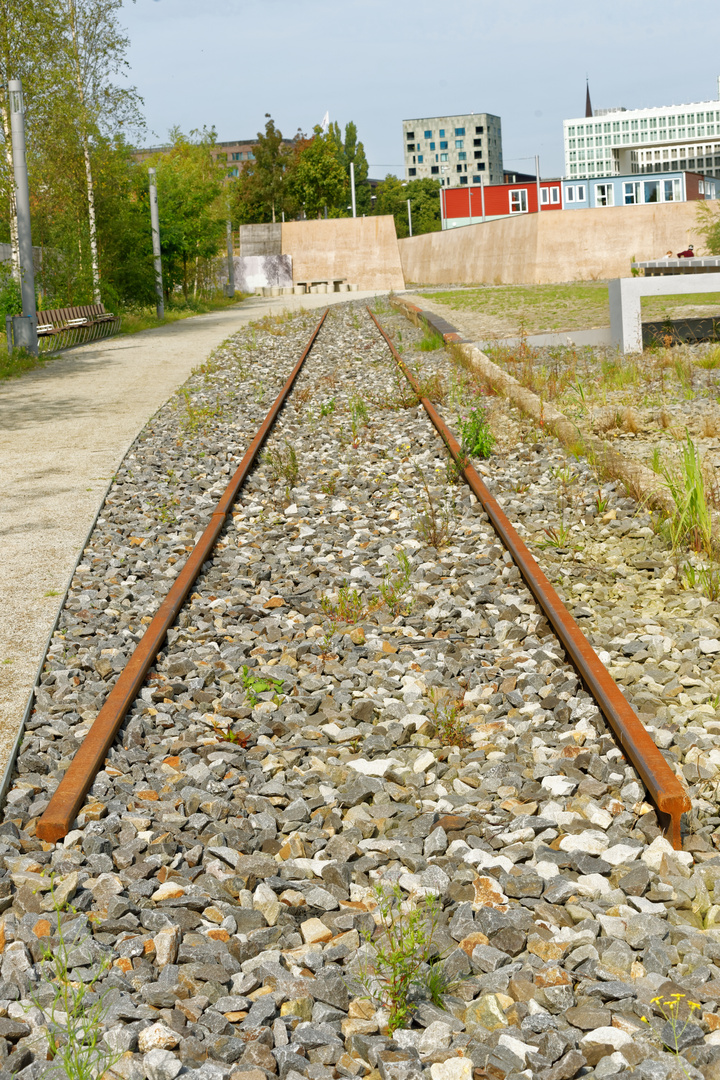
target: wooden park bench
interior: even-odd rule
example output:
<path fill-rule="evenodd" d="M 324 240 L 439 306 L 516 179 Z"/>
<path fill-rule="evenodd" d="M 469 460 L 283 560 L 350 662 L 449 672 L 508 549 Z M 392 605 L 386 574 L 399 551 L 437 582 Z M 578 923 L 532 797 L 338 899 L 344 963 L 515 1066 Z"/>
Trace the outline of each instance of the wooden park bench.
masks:
<path fill-rule="evenodd" d="M 52 352 L 114 335 L 119 332 L 122 318 L 106 311 L 102 303 L 60 309 L 50 309 L 37 312 L 37 328 L 38 342 L 42 351 Z"/>

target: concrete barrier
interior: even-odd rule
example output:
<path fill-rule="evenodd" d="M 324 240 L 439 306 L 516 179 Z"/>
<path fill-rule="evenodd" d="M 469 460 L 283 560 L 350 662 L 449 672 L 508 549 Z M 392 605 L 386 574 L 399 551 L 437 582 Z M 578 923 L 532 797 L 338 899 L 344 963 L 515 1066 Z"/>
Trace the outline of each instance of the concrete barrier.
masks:
<path fill-rule="evenodd" d="M 404 280 L 393 216 L 388 215 L 361 218 L 348 218 L 287 222 L 282 224 L 282 254 L 291 254 L 293 263 L 293 277 L 295 281 L 316 281 L 344 279 L 364 290 L 376 289 L 381 290 L 404 289 Z"/>
<path fill-rule="evenodd" d="M 564 211 L 555 213 L 524 214 L 399 240 L 404 280 L 421 284 L 546 284 L 582 280 L 600 280 L 630 276 L 630 262 L 659 258 L 670 249 L 674 252 L 686 249 L 689 243 L 702 244 L 697 224 L 697 201 Z"/>
<path fill-rule="evenodd" d="M 642 351 L 641 296 L 714 293 L 720 292 L 720 272 L 700 275 L 670 275 L 663 277 L 644 277 L 616 279 L 609 282 L 609 293 L 612 343 L 624 353 L 637 353 Z"/>

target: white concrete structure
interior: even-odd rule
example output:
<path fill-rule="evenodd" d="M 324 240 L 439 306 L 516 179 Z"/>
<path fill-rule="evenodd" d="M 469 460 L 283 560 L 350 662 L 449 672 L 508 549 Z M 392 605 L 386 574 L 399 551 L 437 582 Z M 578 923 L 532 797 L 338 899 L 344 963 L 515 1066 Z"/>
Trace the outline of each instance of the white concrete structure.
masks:
<path fill-rule="evenodd" d="M 629 110 L 624 108 L 596 110 L 594 117 L 580 117 L 564 121 L 565 176 L 570 179 L 648 172 L 687 170 L 713 176 L 720 173 L 720 99 L 688 104 Z"/>
<path fill-rule="evenodd" d="M 472 113 L 448 116 L 403 120 L 403 147 L 406 181 L 428 178 L 439 179 L 443 187 L 455 187 L 478 183 L 492 184 L 503 183 L 502 141 L 500 117 L 485 113 Z"/>
<path fill-rule="evenodd" d="M 612 343 L 625 354 L 642 352 L 641 296 L 649 296 L 720 292 L 720 273 L 676 274 L 659 277 L 620 278 L 609 281 L 609 293 Z"/>

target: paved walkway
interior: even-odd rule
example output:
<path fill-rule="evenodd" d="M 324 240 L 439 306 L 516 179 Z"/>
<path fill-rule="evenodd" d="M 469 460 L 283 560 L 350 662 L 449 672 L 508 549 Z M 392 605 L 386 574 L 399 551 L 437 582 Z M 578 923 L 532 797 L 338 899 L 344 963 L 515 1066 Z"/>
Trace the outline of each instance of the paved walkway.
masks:
<path fill-rule="evenodd" d="M 0 776 L 11 751 L 43 651 L 71 572 L 110 479 L 131 443 L 154 413 L 220 343 L 250 321 L 288 309 L 313 308 L 373 296 L 375 292 L 249 299 L 236 307 L 62 353 L 47 366 L 18 379 L 0 383 L 0 695 Z"/>

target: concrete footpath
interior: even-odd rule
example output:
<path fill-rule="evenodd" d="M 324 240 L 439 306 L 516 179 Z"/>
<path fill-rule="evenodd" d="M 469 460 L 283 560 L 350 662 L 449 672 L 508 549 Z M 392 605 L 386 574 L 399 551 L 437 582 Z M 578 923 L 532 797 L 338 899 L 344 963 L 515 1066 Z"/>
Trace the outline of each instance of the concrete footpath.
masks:
<path fill-rule="evenodd" d="M 0 770 L 5 768 L 34 680 L 36 670 L 74 564 L 111 478 L 132 442 L 147 422 L 216 346 L 251 321 L 286 310 L 312 309 L 374 296 L 375 292 L 249 299 L 236 307 L 58 354 L 46 367 L 0 385 Z"/>

